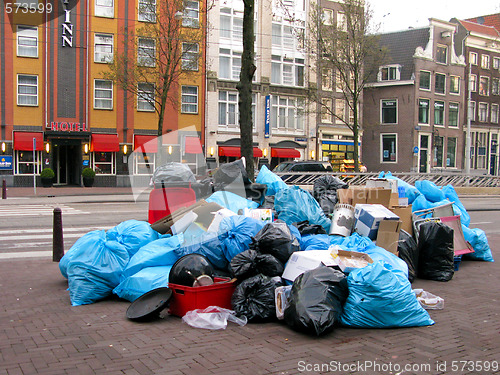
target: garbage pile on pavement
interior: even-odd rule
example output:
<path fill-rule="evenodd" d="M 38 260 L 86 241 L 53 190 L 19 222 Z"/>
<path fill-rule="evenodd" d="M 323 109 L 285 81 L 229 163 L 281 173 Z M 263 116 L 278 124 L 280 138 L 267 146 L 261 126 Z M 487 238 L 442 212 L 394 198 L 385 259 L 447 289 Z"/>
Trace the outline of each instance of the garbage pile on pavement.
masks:
<path fill-rule="evenodd" d="M 380 328 L 422 326 L 435 324 L 426 310 L 444 308 L 444 299 L 421 289 L 412 290 L 411 283 L 416 278 L 444 281 L 451 280 L 463 259 L 493 261 L 486 235 L 481 229 L 469 229 L 470 218 L 452 186 L 438 187 L 430 181 L 419 181 L 413 186 L 383 171 L 377 179 L 369 179 L 365 186 L 350 186 L 332 175 L 321 176 L 314 185 L 313 194 L 297 186 L 287 186 L 282 179 L 263 165 L 254 184 L 248 180 L 242 160 L 220 166 L 211 176 L 199 181 L 179 163 L 171 163 L 158 169 L 153 178 L 154 188 L 150 194 L 149 222 L 128 220 L 107 231 L 92 231 L 79 238 L 58 264 L 62 274 L 68 280 L 70 301 L 75 306 L 94 303 L 113 294 L 131 302 L 127 317 L 134 319 L 165 316 L 165 310 L 197 328 L 224 329 L 228 320 L 236 323 L 282 321 L 293 329 L 315 335 L 327 334 L 337 326 Z"/>

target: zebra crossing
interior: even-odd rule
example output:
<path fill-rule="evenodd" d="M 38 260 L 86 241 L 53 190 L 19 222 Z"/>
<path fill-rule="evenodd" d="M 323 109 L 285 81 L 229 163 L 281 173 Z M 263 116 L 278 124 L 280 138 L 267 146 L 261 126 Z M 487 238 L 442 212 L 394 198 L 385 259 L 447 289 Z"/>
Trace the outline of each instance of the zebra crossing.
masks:
<path fill-rule="evenodd" d="M 90 214 L 90 212 L 85 211 L 73 208 L 67 205 L 61 204 L 20 204 L 18 205 L 0 205 L 0 218 L 12 217 L 29 216 L 44 216 L 53 215 L 54 208 L 59 207 L 64 215 L 73 215 Z"/>

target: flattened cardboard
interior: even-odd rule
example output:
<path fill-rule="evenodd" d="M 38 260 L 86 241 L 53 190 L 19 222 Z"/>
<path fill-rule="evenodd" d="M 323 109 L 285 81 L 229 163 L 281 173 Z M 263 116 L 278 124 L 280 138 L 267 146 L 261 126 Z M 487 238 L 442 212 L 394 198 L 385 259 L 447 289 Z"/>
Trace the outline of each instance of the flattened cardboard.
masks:
<path fill-rule="evenodd" d="M 344 203 L 349 204 L 354 206 L 357 204 L 381 204 L 387 207 L 390 205 L 391 199 L 391 195 L 392 191 L 390 189 L 374 188 L 368 188 L 364 186 L 352 186 L 347 189 L 341 189 L 337 190 L 337 194 L 340 203 Z"/>
<path fill-rule="evenodd" d="M 402 223 L 401 221 L 391 220 L 382 220 L 379 225 L 376 242 L 377 246 L 381 247 L 390 252 L 397 255 L 399 236 L 400 231 Z"/>
<path fill-rule="evenodd" d="M 402 222 L 402 224 L 401 229 L 405 230 L 407 232 L 412 236 L 413 236 L 412 213 L 412 205 L 407 205 L 409 206 L 394 206 L 389 208 L 392 212 L 398 216 Z"/>

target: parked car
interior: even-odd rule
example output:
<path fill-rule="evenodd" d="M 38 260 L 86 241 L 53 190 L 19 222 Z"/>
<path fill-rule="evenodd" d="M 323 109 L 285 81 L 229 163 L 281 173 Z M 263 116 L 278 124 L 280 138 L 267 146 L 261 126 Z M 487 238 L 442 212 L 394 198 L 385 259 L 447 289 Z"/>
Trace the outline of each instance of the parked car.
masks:
<path fill-rule="evenodd" d="M 313 161 L 294 161 L 290 162 L 283 162 L 276 166 L 273 170 L 273 172 L 332 172 L 333 170 L 331 165 L 329 162 Z"/>

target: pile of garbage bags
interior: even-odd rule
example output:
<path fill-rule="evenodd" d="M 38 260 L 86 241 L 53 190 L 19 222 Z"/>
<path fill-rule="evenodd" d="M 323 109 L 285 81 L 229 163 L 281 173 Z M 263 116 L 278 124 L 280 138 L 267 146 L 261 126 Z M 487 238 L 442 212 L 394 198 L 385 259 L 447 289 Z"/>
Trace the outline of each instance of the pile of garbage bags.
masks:
<path fill-rule="evenodd" d="M 179 259 L 190 254 L 199 254 L 205 257 L 218 275 L 235 278 L 237 285 L 231 299 L 231 306 L 235 315 L 249 322 L 267 322 L 281 319 L 293 329 L 315 335 L 325 335 L 338 326 L 379 328 L 421 326 L 435 324 L 410 288 L 415 277 L 446 281 L 453 277 L 453 234 L 446 225 L 422 224 L 418 243 L 409 233 L 401 231 L 398 256 L 376 245 L 368 238 L 355 233 L 347 237 L 328 234 L 331 223 L 330 216 L 337 202 L 337 190 L 346 188 L 347 184 L 331 176 L 322 176 L 315 184 L 313 194 L 297 186 L 289 186 L 263 165 L 255 182 L 265 186 L 265 198 L 248 200 L 245 190 L 239 195 L 236 188 L 224 189 L 235 181 L 241 180 L 246 187 L 249 183 L 241 165 L 219 170 L 216 187 L 204 201 L 222 209 L 215 230 L 193 222 L 179 233 L 158 233 L 146 221 L 128 220 L 107 231 L 92 231 L 77 240 L 59 263 L 61 274 L 67 278 L 71 303 L 75 306 L 93 303 L 113 294 L 131 302 L 152 289 L 168 286 L 170 269 Z M 420 181 L 414 186 L 398 180 L 414 210 L 430 207 L 452 201 L 454 211 L 461 216 L 465 237 L 474 247 L 473 259 L 493 261 L 486 237 L 481 229 L 468 229 L 470 218 L 452 186 L 440 188 L 427 181 Z M 346 272 L 323 265 L 304 272 L 293 280 L 282 278 L 287 264 L 296 252 L 328 249 L 333 246 L 344 251 L 366 254 L 373 262 Z M 273 219 L 256 218 L 245 213 L 268 207 L 273 213 Z M 156 179 L 164 181 L 170 179 L 167 167 L 157 172 Z M 393 178 L 389 173 L 382 173 L 380 177 Z"/>

